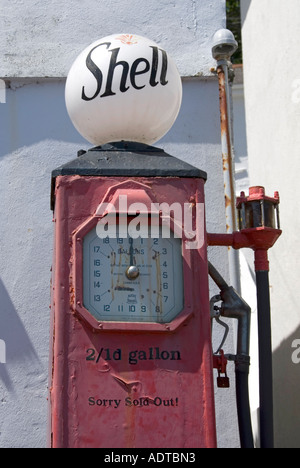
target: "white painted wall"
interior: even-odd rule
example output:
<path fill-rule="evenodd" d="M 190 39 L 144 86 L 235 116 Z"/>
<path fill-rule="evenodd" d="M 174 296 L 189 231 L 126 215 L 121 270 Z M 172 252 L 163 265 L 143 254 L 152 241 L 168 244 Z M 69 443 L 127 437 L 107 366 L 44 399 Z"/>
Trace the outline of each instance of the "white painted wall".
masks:
<path fill-rule="evenodd" d="M 40 0 L 1 0 L 0 39 L 0 78 L 5 79 L 6 87 L 0 86 L 0 279 L 0 338 L 6 344 L 6 363 L 0 365 L 0 447 L 44 447 L 46 443 L 49 339 L 50 270 L 52 259 L 53 228 L 50 207 L 50 181 L 52 169 L 76 157 L 78 149 L 87 149 L 90 145 L 80 137 L 71 124 L 65 108 L 64 97 L 65 76 L 73 60 L 87 44 L 113 32 L 132 32 L 141 34 L 161 43 L 175 59 L 183 77 L 183 105 L 177 121 L 172 129 L 157 145 L 208 172 L 208 181 L 206 186 L 208 230 L 212 232 L 224 232 L 225 226 L 223 184 L 220 138 L 218 83 L 210 74 L 210 68 L 214 63 L 211 57 L 211 39 L 215 31 L 225 26 L 225 1 L 215 0 L 154 0 L 142 3 L 135 0 L 98 2 L 94 0 L 44 3 Z M 216 398 L 219 447 L 239 447 L 233 384 L 231 391 L 216 390 Z M 228 272 L 226 248 L 210 249 L 209 257 L 226 277 Z M 234 347 L 232 334 L 226 346 L 226 352 L 233 352 Z M 197 73 L 205 77 L 190 78 Z M 216 294 L 216 289 L 212 286 L 211 294 Z M 216 343 L 221 338 L 217 332 Z"/>
<path fill-rule="evenodd" d="M 0 76 L 15 77 L 65 77 L 77 54 L 96 39 L 112 34 L 127 33 L 144 35 L 165 47 L 177 63 L 182 76 L 192 76 L 198 74 L 206 76 L 210 75 L 211 62 L 210 45 L 211 38 L 216 31 L 215 26 L 224 25 L 225 9 L 225 0 L 213 0 L 208 2 L 203 0 L 148 0 L 117 0 L 111 1 L 87 0 L 83 3 L 79 0 L 53 0 L 46 2 L 39 0 L 1 0 L 0 33 L 1 55 Z"/>
<path fill-rule="evenodd" d="M 243 24 L 244 75 L 248 149 L 250 181 L 251 185 L 264 185 L 271 196 L 275 190 L 279 190 L 281 198 L 281 220 L 283 236 L 269 254 L 271 269 L 270 276 L 272 309 L 273 337 L 275 423 L 276 446 L 282 448 L 300 448 L 300 411 L 299 400 L 300 372 L 299 364 L 292 363 L 292 345 L 295 340 L 300 338 L 299 279 L 300 250 L 299 239 L 300 221 L 298 203 L 300 196 L 299 180 L 300 162 L 299 156 L 300 136 L 300 68 L 298 32 L 300 28 L 300 5 L 298 0 L 283 2 L 279 0 L 241 0 Z"/>

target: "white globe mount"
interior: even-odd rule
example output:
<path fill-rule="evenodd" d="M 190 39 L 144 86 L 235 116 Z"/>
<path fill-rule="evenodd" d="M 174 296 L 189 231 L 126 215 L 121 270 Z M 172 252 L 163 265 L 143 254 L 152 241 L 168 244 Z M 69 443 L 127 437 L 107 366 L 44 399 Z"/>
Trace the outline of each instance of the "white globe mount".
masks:
<path fill-rule="evenodd" d="M 127 34 L 115 34 L 98 40 L 85 49 L 74 62 L 67 77 L 65 93 L 66 105 L 71 121 L 80 134 L 91 143 L 98 146 L 123 140 L 137 142 L 151 145 L 161 139 L 172 127 L 178 115 L 182 100 L 182 85 L 180 76 L 174 61 L 165 50 L 151 40 L 137 35 Z"/>

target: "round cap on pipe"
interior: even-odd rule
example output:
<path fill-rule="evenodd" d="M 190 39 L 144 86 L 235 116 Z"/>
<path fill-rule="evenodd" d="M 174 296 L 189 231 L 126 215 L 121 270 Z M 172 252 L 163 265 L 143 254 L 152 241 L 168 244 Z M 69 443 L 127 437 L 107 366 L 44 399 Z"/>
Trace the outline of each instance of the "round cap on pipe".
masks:
<path fill-rule="evenodd" d="M 219 29 L 215 34 L 213 38 L 212 45 L 212 54 L 214 59 L 218 61 L 221 60 L 230 60 L 231 56 L 235 53 L 238 48 L 238 44 L 233 34 L 230 30 L 226 29 Z"/>

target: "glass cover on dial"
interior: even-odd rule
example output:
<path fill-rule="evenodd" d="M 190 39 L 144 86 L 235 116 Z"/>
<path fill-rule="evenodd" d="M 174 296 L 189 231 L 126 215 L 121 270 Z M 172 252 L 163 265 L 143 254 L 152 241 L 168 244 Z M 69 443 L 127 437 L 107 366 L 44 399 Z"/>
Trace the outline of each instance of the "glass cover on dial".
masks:
<path fill-rule="evenodd" d="M 117 226 L 117 237 L 99 238 L 95 228 L 84 237 L 83 248 L 83 298 L 84 306 L 98 321 L 119 322 L 144 322 L 169 323 L 183 311 L 184 303 L 182 241 L 171 232 L 171 237 L 166 238 L 161 235 L 157 238 L 142 238 L 120 237 Z"/>

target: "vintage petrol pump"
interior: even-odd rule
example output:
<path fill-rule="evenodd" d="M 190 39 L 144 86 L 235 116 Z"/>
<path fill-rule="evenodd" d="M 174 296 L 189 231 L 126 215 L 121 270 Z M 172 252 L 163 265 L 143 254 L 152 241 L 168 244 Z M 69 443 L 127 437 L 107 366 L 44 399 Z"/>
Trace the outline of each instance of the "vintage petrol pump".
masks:
<path fill-rule="evenodd" d="M 227 356 L 220 350 L 213 356 L 211 338 L 211 317 L 217 318 L 221 315 L 239 319 L 239 355 L 236 360 L 237 375 L 243 374 L 241 389 L 249 372 L 249 310 L 242 300 L 233 293 L 207 259 L 207 245 L 230 245 L 234 247 L 254 247 L 255 242 L 240 234 L 220 236 L 207 234 L 205 224 L 204 172 L 181 161 L 150 145 L 166 133 L 176 119 L 181 101 L 181 82 L 174 63 L 167 53 L 149 40 L 133 35 L 115 35 L 94 43 L 81 54 L 70 71 L 66 89 L 66 102 L 71 119 L 80 133 L 97 146 L 87 151 L 80 151 L 76 159 L 54 170 L 52 174 L 52 208 L 54 212 L 55 239 L 52 278 L 52 342 L 51 353 L 49 445 L 54 448 L 211 448 L 216 446 L 213 368 L 219 371 L 218 385 L 227 389 L 229 383 L 226 373 Z M 208 271 L 220 287 L 220 296 L 209 302 Z M 249 199 L 241 201 L 244 214 Z M 222 299 L 221 308 L 214 305 Z M 240 421 L 246 418 L 240 410 Z"/>
<path fill-rule="evenodd" d="M 152 42 L 137 36 L 122 35 L 106 38 L 94 44 L 83 53 L 70 71 L 66 91 L 67 106 L 72 119 L 84 135 L 94 142 L 121 140 L 127 135 L 138 142 L 122 142 L 95 147 L 71 162 L 53 171 L 52 200 L 54 212 L 55 234 L 52 292 L 53 341 L 50 396 L 51 408 L 51 447 L 179 448 L 216 446 L 213 375 L 208 287 L 204 194 L 205 173 L 151 146 L 144 144 L 160 138 L 175 121 L 181 102 L 181 80 L 172 59 Z M 93 113 L 103 112 L 102 120 L 95 120 Z M 122 104 L 114 104 L 118 94 Z M 111 106 L 116 109 L 110 119 Z"/>

